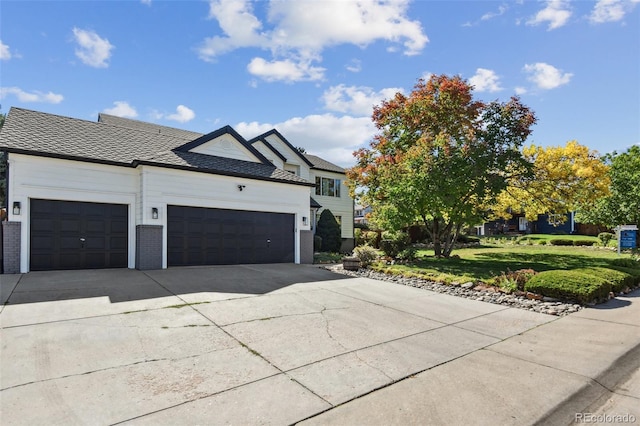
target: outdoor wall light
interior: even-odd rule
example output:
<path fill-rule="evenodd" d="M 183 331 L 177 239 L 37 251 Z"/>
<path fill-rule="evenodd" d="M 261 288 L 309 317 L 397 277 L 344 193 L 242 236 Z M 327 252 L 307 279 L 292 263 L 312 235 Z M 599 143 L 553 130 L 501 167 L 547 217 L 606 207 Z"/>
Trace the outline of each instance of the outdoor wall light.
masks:
<path fill-rule="evenodd" d="M 13 202 L 13 214 L 16 215 L 20 215 L 21 213 L 21 203 L 19 202 Z"/>
<path fill-rule="evenodd" d="M 243 189 L 247 186 L 239 184 L 238 187 L 237 185 L 239 191 L 243 191 Z"/>
<path fill-rule="evenodd" d="M 308 217 L 304 216 L 302 218 L 303 225 L 306 225 L 304 226 L 308 225 Z"/>
<path fill-rule="evenodd" d="M 158 213 L 158 208 L 154 208 L 156 207 L 152 208 L 152 219 L 158 219 L 159 214 Z"/>

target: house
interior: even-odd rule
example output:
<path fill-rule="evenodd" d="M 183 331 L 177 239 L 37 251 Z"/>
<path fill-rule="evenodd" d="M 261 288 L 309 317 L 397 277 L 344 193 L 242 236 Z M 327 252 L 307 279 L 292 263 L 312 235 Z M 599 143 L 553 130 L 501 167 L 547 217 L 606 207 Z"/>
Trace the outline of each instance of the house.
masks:
<path fill-rule="evenodd" d="M 315 156 L 303 155 L 275 130 L 248 141 L 229 126 L 204 134 L 103 114 L 94 122 L 12 107 L 0 135 L 0 149 L 7 152 L 7 194 L 8 220 L 2 222 L 4 273 L 13 273 L 40 270 L 118 268 L 158 269 L 174 266 L 253 263 L 311 263 L 313 259 L 313 226 L 316 211 L 328 207 L 342 218 L 344 239 L 352 238 L 352 202 L 344 186 L 344 170 Z"/>
<path fill-rule="evenodd" d="M 372 212 L 372 210 L 371 206 L 365 206 L 358 204 L 356 204 L 354 208 L 354 223 L 357 224 L 367 225 L 368 221 L 366 216 Z"/>
<path fill-rule="evenodd" d="M 514 233 L 527 234 L 572 234 L 576 233 L 578 229 L 578 225 L 575 221 L 575 213 L 572 212 L 565 215 L 559 215 L 551 214 L 539 215 L 535 221 L 528 221 L 523 214 L 513 214 L 510 219 L 500 219 L 487 222 L 482 225 L 476 227 L 476 232 L 478 236 Z"/>

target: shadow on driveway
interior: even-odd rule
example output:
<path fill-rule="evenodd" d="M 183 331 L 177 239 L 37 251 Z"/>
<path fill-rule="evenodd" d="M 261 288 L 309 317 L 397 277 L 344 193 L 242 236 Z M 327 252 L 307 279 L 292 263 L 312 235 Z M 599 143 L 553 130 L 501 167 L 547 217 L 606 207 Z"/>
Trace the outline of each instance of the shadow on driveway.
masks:
<path fill-rule="evenodd" d="M 291 285 L 300 283 L 349 279 L 349 277 L 307 265 L 281 264 L 267 265 L 236 265 L 172 268 L 163 270 L 145 271 L 124 269 L 34 272 L 14 277 L 15 287 L 5 290 L 3 285 L 5 303 L 10 305 L 108 296 L 111 303 L 122 302 L 196 293 L 227 293 L 252 295 L 265 294 Z M 6 282 L 7 287 L 14 287 L 8 278 Z"/>

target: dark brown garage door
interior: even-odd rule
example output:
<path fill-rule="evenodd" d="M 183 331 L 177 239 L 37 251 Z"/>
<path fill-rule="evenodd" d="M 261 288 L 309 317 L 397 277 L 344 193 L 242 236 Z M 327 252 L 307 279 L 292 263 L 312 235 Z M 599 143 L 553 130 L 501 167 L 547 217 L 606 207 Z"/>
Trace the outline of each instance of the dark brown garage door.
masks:
<path fill-rule="evenodd" d="M 174 206 L 168 206 L 168 266 L 239 264 L 278 263 L 294 263 L 294 215 L 290 214 Z"/>
<path fill-rule="evenodd" d="M 128 264 L 128 205 L 31 199 L 30 207 L 31 224 L 30 233 L 30 270 L 36 271 L 43 270 L 93 269 L 110 268 L 126 268 Z"/>

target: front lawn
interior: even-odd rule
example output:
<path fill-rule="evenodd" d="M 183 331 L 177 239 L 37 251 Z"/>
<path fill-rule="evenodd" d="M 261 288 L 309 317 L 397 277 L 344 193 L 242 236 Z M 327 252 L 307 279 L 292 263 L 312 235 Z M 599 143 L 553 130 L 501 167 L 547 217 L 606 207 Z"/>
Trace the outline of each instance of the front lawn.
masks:
<path fill-rule="evenodd" d="M 612 260 L 618 257 L 615 251 L 600 248 L 588 247 L 533 245 L 486 245 L 475 248 L 469 248 L 454 250 L 452 258 L 434 258 L 432 250 L 419 250 L 418 255 L 419 259 L 412 263 L 389 265 L 378 263 L 373 268 L 379 271 L 419 276 L 436 281 L 448 283 L 455 282 L 480 281 L 490 284 L 495 284 L 495 279 L 504 273 L 524 269 L 532 269 L 537 272 L 552 270 L 568 270 L 597 267 L 610 267 Z"/>

